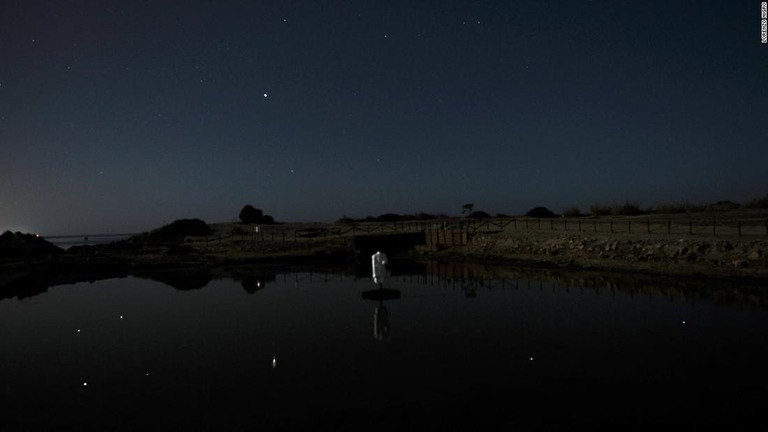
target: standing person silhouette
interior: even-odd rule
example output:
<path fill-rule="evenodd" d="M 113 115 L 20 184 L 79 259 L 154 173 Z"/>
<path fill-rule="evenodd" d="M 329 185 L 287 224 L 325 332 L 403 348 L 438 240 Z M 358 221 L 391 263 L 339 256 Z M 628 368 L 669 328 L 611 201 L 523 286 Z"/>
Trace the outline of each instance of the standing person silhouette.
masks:
<path fill-rule="evenodd" d="M 374 283 L 378 284 L 379 288 L 383 288 L 383 283 L 386 275 L 388 262 L 387 256 L 383 253 L 378 251 L 372 255 L 372 274 Z"/>

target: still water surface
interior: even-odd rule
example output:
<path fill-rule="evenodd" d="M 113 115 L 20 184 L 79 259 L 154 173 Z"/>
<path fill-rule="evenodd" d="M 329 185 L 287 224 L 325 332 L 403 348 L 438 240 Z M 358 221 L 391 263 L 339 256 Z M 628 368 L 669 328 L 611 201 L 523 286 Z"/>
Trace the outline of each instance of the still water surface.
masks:
<path fill-rule="evenodd" d="M 385 288 L 399 291 L 399 299 L 365 300 L 362 293 L 376 288 L 369 278 L 340 273 L 260 273 L 256 275 L 246 273 L 173 287 L 157 280 L 132 277 L 53 287 L 34 298 L 0 300 L 0 430 L 479 430 L 486 424 L 546 430 L 647 430 L 661 427 L 690 430 L 703 425 L 736 428 L 749 425 L 765 426 L 768 391 L 768 309 L 747 303 L 725 303 L 700 296 L 674 296 L 618 286 L 587 287 L 545 278 L 503 276 L 476 278 L 464 271 L 460 279 L 431 274 L 403 274 L 386 279 Z"/>

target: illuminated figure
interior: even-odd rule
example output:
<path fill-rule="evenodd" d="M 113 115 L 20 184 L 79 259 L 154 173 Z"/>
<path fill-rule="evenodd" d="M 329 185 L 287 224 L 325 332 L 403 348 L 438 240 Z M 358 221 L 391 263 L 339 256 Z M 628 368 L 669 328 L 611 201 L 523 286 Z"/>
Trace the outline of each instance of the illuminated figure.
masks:
<path fill-rule="evenodd" d="M 381 288 L 384 281 L 386 275 L 388 262 L 387 257 L 384 253 L 378 251 L 372 255 L 372 271 L 373 279 L 374 283 L 379 284 L 380 288 Z"/>
<path fill-rule="evenodd" d="M 384 340 L 387 336 L 390 330 L 389 315 L 387 308 L 383 304 L 384 300 L 396 299 L 400 297 L 400 291 L 393 289 L 387 289 L 383 287 L 384 280 L 388 273 L 388 261 L 387 256 L 378 250 L 371 258 L 372 266 L 372 274 L 373 282 L 378 285 L 378 289 L 364 291 L 361 296 L 365 299 L 378 301 L 378 305 L 375 307 L 373 317 L 374 337 L 378 340 Z"/>

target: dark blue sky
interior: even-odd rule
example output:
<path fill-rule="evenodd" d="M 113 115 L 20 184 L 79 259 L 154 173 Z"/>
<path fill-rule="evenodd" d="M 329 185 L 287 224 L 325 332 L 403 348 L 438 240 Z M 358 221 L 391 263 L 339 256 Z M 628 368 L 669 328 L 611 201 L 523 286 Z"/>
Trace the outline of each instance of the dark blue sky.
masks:
<path fill-rule="evenodd" d="M 569 206 L 612 205 L 629 200 L 646 207 L 663 202 L 745 201 L 768 194 L 768 45 L 760 43 L 760 1 L 74 1 L 0 1 L 0 228 L 52 234 L 144 231 L 183 217 L 219 222 L 235 219 L 243 205 L 252 204 L 281 221 L 333 221 L 342 216 L 361 217 L 391 212 L 459 214 L 465 202 L 490 213 L 520 214 L 540 204 L 558 212 Z"/>

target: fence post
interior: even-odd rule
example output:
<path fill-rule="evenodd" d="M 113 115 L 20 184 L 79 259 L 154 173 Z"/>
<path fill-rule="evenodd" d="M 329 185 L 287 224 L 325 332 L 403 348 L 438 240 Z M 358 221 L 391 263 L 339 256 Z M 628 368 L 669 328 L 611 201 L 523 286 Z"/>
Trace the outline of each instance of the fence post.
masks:
<path fill-rule="evenodd" d="M 597 230 L 597 219 L 595 219 L 594 222 L 594 231 L 596 234 Z"/>
<path fill-rule="evenodd" d="M 716 236 L 716 220 L 713 220 L 713 236 Z"/>
<path fill-rule="evenodd" d="M 738 236 L 741 236 L 741 221 L 739 221 L 741 220 L 737 221 L 738 231 Z"/>
<path fill-rule="evenodd" d="M 692 220 L 689 220 L 689 235 L 693 235 L 692 226 Z"/>
<path fill-rule="evenodd" d="M 631 220 L 629 220 L 628 223 L 628 232 L 631 233 Z"/>
<path fill-rule="evenodd" d="M 567 219 L 564 219 L 564 231 L 567 231 Z"/>
<path fill-rule="evenodd" d="M 613 224 L 613 220 L 611 220 L 610 223 L 610 232 L 613 233 L 614 233 Z"/>
<path fill-rule="evenodd" d="M 578 229 L 580 233 L 582 231 L 581 226 L 581 220 L 578 220 Z"/>
<path fill-rule="evenodd" d="M 671 220 L 668 220 L 668 234 L 671 234 Z"/>
<path fill-rule="evenodd" d="M 647 224 L 647 233 L 649 234 L 651 233 L 650 226 L 650 220 L 646 220 Z"/>

